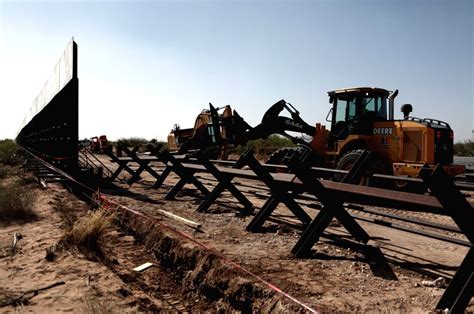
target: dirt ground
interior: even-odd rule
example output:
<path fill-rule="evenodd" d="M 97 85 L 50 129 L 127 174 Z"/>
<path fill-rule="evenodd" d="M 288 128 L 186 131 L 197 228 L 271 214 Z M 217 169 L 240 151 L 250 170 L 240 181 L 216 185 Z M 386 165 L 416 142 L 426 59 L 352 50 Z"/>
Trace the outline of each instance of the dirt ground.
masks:
<path fill-rule="evenodd" d="M 126 212 L 119 212 L 116 225 L 109 229 L 104 240 L 104 258 L 98 258 L 73 249 L 61 251 L 52 263 L 45 259 L 46 248 L 59 244 L 64 234 L 62 209 L 73 208 L 79 216 L 87 213 L 88 207 L 58 183 L 50 184 L 43 190 L 32 184 L 37 196 L 35 207 L 40 216 L 39 220 L 25 224 L 0 227 L 0 262 L 1 300 L 19 296 L 26 291 L 43 287 L 63 280 L 64 284 L 42 291 L 23 304 L 0 307 L 0 311 L 11 312 L 19 310 L 37 312 L 90 312 L 100 307 L 120 311 L 173 312 L 232 311 L 289 312 L 306 311 L 302 307 L 276 293 L 264 284 L 233 266 L 229 261 L 235 262 L 314 309 L 323 312 L 385 311 L 408 312 L 432 312 L 445 289 L 427 286 L 426 282 L 442 277 L 450 279 L 467 251 L 465 247 L 361 221 L 362 227 L 373 237 L 369 243 L 371 250 L 351 240 L 347 232 L 335 220 L 318 244 L 313 247 L 313 255 L 306 259 L 296 259 L 289 253 L 302 233 L 301 226 L 284 205 L 280 205 L 261 233 L 251 233 L 244 230 L 253 217 L 240 215 L 240 204 L 226 191 L 206 214 L 195 211 L 203 197 L 189 185 L 174 200 L 165 200 L 165 196 L 177 178 L 172 175 L 159 190 L 151 189 L 152 177 L 144 174 L 141 181 L 131 186 L 120 182 L 101 190 L 104 197 L 156 218 L 152 221 Z M 158 208 L 202 224 L 199 231 L 160 215 Z M 452 225 L 448 218 L 430 214 L 419 214 L 419 218 Z M 22 234 L 16 254 L 12 256 L 9 250 L 14 231 Z M 156 266 L 139 273 L 133 272 L 133 268 L 146 262 L 153 262 Z M 257 209 L 262 206 L 265 199 L 252 194 L 246 194 Z M 184 234 L 217 251 L 210 252 L 184 238 Z M 303 206 L 312 218 L 319 212 L 310 206 Z M 257 187 L 259 183 L 242 180 L 242 184 Z M 454 233 L 444 232 L 443 234 L 463 239 Z M 362 217 L 371 218 L 370 214 L 358 213 Z M 474 312 L 474 301 L 467 310 Z M 384 258 L 380 257 L 376 248 L 380 248 Z M 228 261 L 217 258 L 221 253 Z M 179 232 L 169 231 L 168 226 Z"/>
<path fill-rule="evenodd" d="M 240 205 L 227 191 L 210 209 L 208 213 L 200 213 L 195 211 L 203 197 L 190 185 L 172 201 L 163 198 L 176 181 L 176 176 L 170 176 L 159 190 L 149 188 L 155 180 L 146 173 L 141 181 L 131 186 L 123 183 L 102 191 L 108 197 L 131 208 L 138 209 L 152 216 L 159 217 L 155 209 L 164 209 L 202 224 L 201 232 L 192 232 L 190 228 L 176 222 L 169 222 L 174 227 L 224 254 L 228 258 L 244 266 L 315 309 L 325 312 L 340 311 L 379 311 L 432 312 L 445 288 L 429 287 L 427 283 L 443 276 L 448 281 L 459 265 L 467 251 L 466 247 L 382 226 L 360 221 L 361 226 L 368 232 L 372 239 L 369 243 L 369 249 L 351 240 L 349 234 L 334 220 L 319 243 L 313 247 L 313 256 L 308 259 L 296 259 L 289 253 L 301 234 L 301 226 L 284 205 L 279 205 L 273 216 L 274 221 L 266 223 L 263 232 L 255 233 L 246 232 L 245 228 L 254 216 L 239 216 Z M 365 207 L 368 209 L 402 213 L 411 217 L 449 225 L 455 225 L 450 218 L 428 213 L 410 213 L 381 208 Z M 259 209 L 266 199 L 247 194 L 252 203 Z M 437 230 L 439 234 L 465 240 L 463 236 L 450 232 Z M 258 187 L 260 183 L 241 180 L 244 186 Z M 305 209 L 313 218 L 318 211 L 306 205 Z M 362 218 L 369 218 L 374 215 L 352 211 Z M 433 231 L 433 228 L 416 226 L 421 230 Z M 467 310 L 474 311 L 474 301 Z M 408 223 L 401 223 L 405 226 L 414 226 Z M 209 188 L 216 183 L 211 181 Z"/>
<path fill-rule="evenodd" d="M 208 303 L 198 296 L 186 291 L 187 295 L 183 295 L 183 289 L 166 270 L 157 265 L 138 274 L 131 269 L 147 262 L 153 262 L 154 258 L 133 237 L 126 234 L 115 226 L 109 228 L 102 242 L 104 257 L 97 257 L 94 253 L 82 252 L 73 247 L 60 248 L 65 232 L 64 211 L 68 210 L 79 216 L 84 215 L 89 209 L 88 205 L 79 200 L 60 184 L 49 184 L 47 189 L 40 189 L 38 184 L 30 182 L 29 187 L 34 191 L 36 198 L 34 209 L 39 216 L 36 221 L 0 227 L 0 313 L 25 312 L 46 313 L 61 312 L 97 313 L 122 312 L 157 312 L 161 311 L 184 312 L 192 308 L 199 309 L 209 309 Z M 51 247 L 56 247 L 56 257 L 52 262 L 46 259 L 46 250 Z M 13 255 L 11 249 L 13 233 L 22 234 Z M 55 284 L 57 286 L 36 292 L 33 291 Z M 9 182 L 0 182 L 0 184 L 9 184 Z"/>

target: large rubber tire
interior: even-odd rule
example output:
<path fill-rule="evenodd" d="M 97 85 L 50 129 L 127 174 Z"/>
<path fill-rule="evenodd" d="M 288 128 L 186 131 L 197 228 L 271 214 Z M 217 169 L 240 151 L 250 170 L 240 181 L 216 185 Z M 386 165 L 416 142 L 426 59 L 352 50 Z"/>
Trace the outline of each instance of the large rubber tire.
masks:
<path fill-rule="evenodd" d="M 357 150 L 353 150 L 348 152 L 340 158 L 336 167 L 337 170 L 345 170 L 349 171 L 353 166 L 360 156 L 361 156 L 363 152 L 362 148 Z M 334 177 L 335 181 L 342 182 L 345 176 L 345 174 L 335 174 Z M 367 181 L 365 177 L 361 181 L 356 184 L 362 185 L 366 185 Z"/>
<path fill-rule="evenodd" d="M 337 165 L 336 169 L 341 170 L 350 170 L 355 163 L 365 150 L 361 149 L 357 149 L 348 152 L 340 159 Z M 369 167 L 368 172 L 370 173 L 385 174 L 389 174 L 389 170 L 383 161 L 376 157 Z M 354 184 L 384 188 L 388 187 L 385 181 L 367 176 L 363 176 L 359 182 L 355 182 Z M 341 182 L 345 175 L 341 174 L 335 174 L 335 180 Z"/>
<path fill-rule="evenodd" d="M 290 147 L 288 148 L 282 148 L 277 150 L 270 155 L 266 163 L 266 164 L 279 165 L 286 165 L 286 164 L 291 157 L 294 156 L 298 157 L 302 155 L 304 149 L 301 147 Z M 283 168 L 275 167 L 271 167 L 269 170 L 272 172 L 281 173 L 288 172 L 288 170 Z"/>
<path fill-rule="evenodd" d="M 393 189 L 399 191 L 421 194 L 427 192 L 426 187 L 423 185 L 410 183 L 400 184 L 402 182 L 392 181 L 386 181 L 386 180 L 369 177 L 363 177 L 360 181 L 354 184 L 376 187 L 380 188 Z M 340 170 L 350 170 L 364 150 L 359 149 L 357 150 L 350 151 L 340 159 L 336 168 Z M 382 174 L 393 175 L 391 168 L 384 163 L 379 158 L 375 158 L 373 164 L 369 167 L 368 172 Z M 335 174 L 335 180 L 339 182 L 343 181 L 344 175 L 339 174 Z"/>

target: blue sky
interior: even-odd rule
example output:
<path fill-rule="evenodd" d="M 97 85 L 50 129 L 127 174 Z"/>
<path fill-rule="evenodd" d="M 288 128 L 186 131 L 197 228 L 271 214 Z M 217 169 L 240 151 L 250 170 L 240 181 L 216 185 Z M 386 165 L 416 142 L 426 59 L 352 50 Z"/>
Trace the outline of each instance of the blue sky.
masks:
<path fill-rule="evenodd" d="M 81 1 L 23 2 L 0 0 L 0 138 L 13 138 L 26 112 L 52 71 L 56 62 L 73 35 L 78 45 L 80 97 L 80 137 L 106 134 L 111 138 L 137 136 L 164 140 L 175 122 L 184 127 L 191 127 L 197 114 L 211 102 L 216 106 L 231 105 L 252 125 L 256 125 L 270 105 L 283 98 L 297 107 L 307 122 L 313 124 L 324 120 L 329 109 L 327 91 L 348 86 L 374 86 L 401 91 L 396 101 L 396 115 L 400 118 L 399 108 L 402 103 L 411 103 L 414 107 L 413 116 L 434 118 L 446 121 L 454 128 L 456 141 L 469 139 L 474 128 L 473 91 L 473 1 L 363 1 L 179 1 L 103 2 Z"/>

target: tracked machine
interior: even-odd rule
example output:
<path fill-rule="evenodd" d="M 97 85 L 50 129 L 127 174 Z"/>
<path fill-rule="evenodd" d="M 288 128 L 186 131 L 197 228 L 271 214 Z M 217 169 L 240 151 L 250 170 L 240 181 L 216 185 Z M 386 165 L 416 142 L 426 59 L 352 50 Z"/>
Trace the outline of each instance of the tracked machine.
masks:
<path fill-rule="evenodd" d="M 221 108 L 215 108 L 210 104 L 210 110 L 203 111 L 196 121 L 195 128 L 184 130 L 175 129 L 169 136 L 176 144 L 177 134 L 189 134 L 182 148 L 201 148 L 213 146 L 221 147 L 224 151 L 231 145 L 245 144 L 249 140 L 268 137 L 273 134 L 279 134 L 288 138 L 298 145 L 297 147 L 280 149 L 271 155 L 267 163 L 272 164 L 280 164 L 293 155 L 300 154 L 305 147 L 312 149 L 312 165 L 346 170 L 350 169 L 364 150 L 371 150 L 376 156 L 373 167 L 374 172 L 400 176 L 417 177 L 419 172 L 424 165 L 432 167 L 438 164 L 442 165 L 447 173 L 453 176 L 464 172 L 464 165 L 453 165 L 453 131 L 447 122 L 429 118 L 418 118 L 410 116 L 413 107 L 408 104 L 402 105 L 403 119 L 394 119 L 394 101 L 399 91 L 391 92 L 381 88 L 362 87 L 335 90 L 328 92 L 329 102 L 332 105 L 325 120 L 330 123 L 330 130 L 320 123 L 313 126 L 304 121 L 297 110 L 291 104 L 281 100 L 268 109 L 259 125 L 252 127 L 234 110 L 228 106 Z M 284 109 L 289 113 L 289 117 L 280 115 Z M 292 135 L 296 132 L 304 135 L 301 137 Z M 223 109 L 223 114 L 217 112 Z"/>

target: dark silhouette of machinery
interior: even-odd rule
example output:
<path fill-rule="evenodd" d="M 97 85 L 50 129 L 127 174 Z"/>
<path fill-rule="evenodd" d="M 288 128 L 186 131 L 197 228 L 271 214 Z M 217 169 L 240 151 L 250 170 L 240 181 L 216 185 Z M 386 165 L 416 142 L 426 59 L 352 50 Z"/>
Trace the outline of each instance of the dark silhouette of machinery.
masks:
<path fill-rule="evenodd" d="M 314 165 L 349 170 L 364 149 L 369 149 L 375 154 L 374 171 L 381 173 L 417 177 L 423 165 L 435 166 L 440 163 L 449 175 L 456 175 L 464 172 L 464 167 L 460 165 L 453 165 L 453 131 L 448 123 L 439 120 L 426 118 L 422 119 L 408 116 L 413 109 L 409 104 L 402 105 L 403 119 L 394 119 L 394 100 L 398 93 L 379 88 L 363 87 L 335 90 L 328 92 L 331 108 L 326 118 L 330 125 L 330 130 L 320 123 L 313 126 L 304 121 L 295 107 L 283 100 L 278 101 L 268 109 L 259 125 L 252 127 L 231 107 L 215 108 L 210 103 L 210 109 L 202 112 L 196 120 L 194 128 L 181 130 L 177 125 L 168 137 L 169 148 L 184 150 L 218 147 L 224 152 L 232 145 L 244 144 L 250 140 L 268 137 L 273 134 L 281 134 L 300 146 L 291 148 L 283 148 L 273 153 L 267 162 L 271 164 L 280 164 L 289 157 L 302 152 L 302 147 L 310 148 L 312 152 L 312 161 Z M 280 115 L 284 109 L 289 113 L 289 117 Z M 297 136 L 293 133 L 299 133 L 304 136 Z"/>

